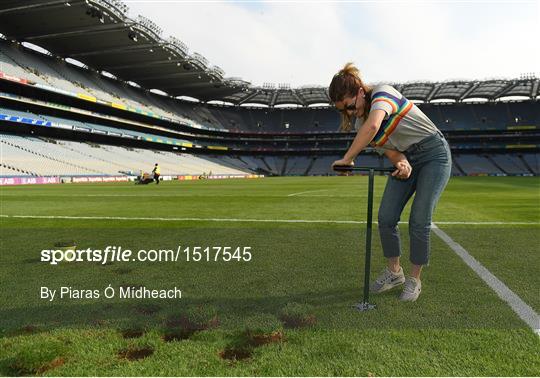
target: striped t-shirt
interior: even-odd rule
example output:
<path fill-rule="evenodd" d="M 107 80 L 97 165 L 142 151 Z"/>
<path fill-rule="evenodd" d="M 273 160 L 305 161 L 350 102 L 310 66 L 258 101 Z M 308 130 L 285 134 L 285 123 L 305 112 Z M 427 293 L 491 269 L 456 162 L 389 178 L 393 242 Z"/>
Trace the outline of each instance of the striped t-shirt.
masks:
<path fill-rule="evenodd" d="M 408 149 L 412 145 L 437 132 L 437 128 L 429 118 L 413 103 L 407 99 L 390 85 L 380 85 L 373 88 L 371 103 L 371 111 L 378 109 L 385 111 L 386 114 L 379 130 L 370 145 L 381 153 L 386 149 L 397 150 L 402 152 Z M 356 130 L 360 129 L 363 123 L 362 119 L 357 118 L 355 125 Z"/>

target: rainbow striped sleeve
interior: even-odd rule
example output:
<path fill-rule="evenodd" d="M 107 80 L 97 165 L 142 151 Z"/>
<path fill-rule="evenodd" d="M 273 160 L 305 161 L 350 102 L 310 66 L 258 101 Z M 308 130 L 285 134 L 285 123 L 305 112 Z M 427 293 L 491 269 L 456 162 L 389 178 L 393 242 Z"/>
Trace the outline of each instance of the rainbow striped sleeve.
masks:
<path fill-rule="evenodd" d="M 384 120 L 383 121 L 379 130 L 373 139 L 371 144 L 377 147 L 383 146 L 387 142 L 389 137 L 394 131 L 403 117 L 409 112 L 413 105 L 413 103 L 408 100 L 403 96 L 399 98 L 389 93 L 381 91 L 374 94 L 371 102 L 372 106 L 377 103 L 391 106 L 392 111 L 389 115 L 388 119 Z"/>

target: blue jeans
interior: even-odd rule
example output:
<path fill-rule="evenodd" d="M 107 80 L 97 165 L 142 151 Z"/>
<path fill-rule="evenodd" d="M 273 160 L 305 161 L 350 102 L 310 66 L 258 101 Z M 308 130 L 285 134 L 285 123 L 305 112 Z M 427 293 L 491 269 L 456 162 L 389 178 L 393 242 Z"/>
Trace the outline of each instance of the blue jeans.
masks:
<path fill-rule="evenodd" d="M 450 148 L 444 137 L 439 132 L 426 138 L 407 149 L 404 153 L 412 167 L 412 172 L 410 178 L 404 180 L 389 176 L 381 202 L 378 214 L 378 225 L 383 251 L 385 258 L 401 256 L 401 244 L 398 224 L 402 212 L 409 199 L 416 193 L 412 206 L 409 221 L 410 249 L 410 261 L 416 265 L 424 265 L 428 263 L 430 252 L 430 236 L 432 216 L 437 203 L 450 177 L 452 164 Z"/>

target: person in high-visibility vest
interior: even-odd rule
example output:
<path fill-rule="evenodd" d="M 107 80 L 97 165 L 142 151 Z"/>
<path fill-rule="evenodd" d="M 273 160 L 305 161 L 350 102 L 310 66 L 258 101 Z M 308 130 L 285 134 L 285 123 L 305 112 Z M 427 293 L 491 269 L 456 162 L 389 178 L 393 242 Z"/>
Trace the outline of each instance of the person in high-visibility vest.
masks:
<path fill-rule="evenodd" d="M 156 184 L 159 184 L 160 171 L 160 167 L 159 167 L 158 163 L 156 163 L 154 169 L 153 168 L 152 172 L 154 175 L 154 179 L 156 182 Z"/>

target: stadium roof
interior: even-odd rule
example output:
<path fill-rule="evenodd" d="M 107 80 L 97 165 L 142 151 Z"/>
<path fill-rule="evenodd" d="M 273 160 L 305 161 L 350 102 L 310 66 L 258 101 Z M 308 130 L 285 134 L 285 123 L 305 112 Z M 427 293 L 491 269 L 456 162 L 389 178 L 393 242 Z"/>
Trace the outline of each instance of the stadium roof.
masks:
<path fill-rule="evenodd" d="M 8 39 L 35 44 L 46 49 L 56 56 L 75 59 L 98 71 L 106 71 L 125 81 L 132 81 L 147 89 L 158 89 L 172 96 L 188 96 L 204 101 L 218 100 L 235 104 L 259 104 L 269 106 L 292 104 L 303 106 L 329 103 L 326 86 L 314 86 L 291 88 L 287 85 L 254 87 L 248 82 L 239 78 L 226 78 L 223 70 L 216 66 L 210 66 L 206 58 L 196 53 L 190 53 L 185 43 L 174 37 L 164 38 L 159 26 L 143 16 L 133 19 L 127 16 L 128 6 L 120 0 L 29 0 L 22 2 L 18 0 L 1 0 L 0 5 L 0 32 Z M 427 102 L 438 100 L 451 100 L 460 101 L 476 98 L 495 100 L 502 97 L 523 96 L 533 99 L 540 95 L 539 79 L 534 78 L 517 80 L 461 81 L 434 83 L 419 82 L 393 85 L 409 99 Z"/>

